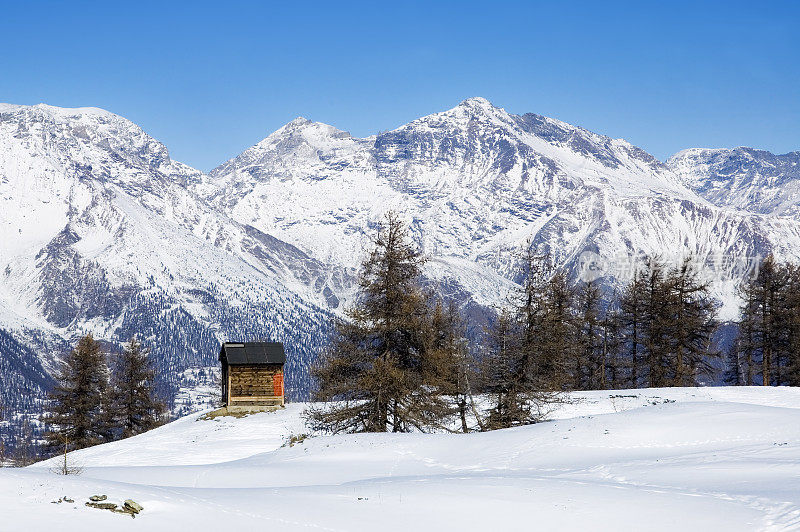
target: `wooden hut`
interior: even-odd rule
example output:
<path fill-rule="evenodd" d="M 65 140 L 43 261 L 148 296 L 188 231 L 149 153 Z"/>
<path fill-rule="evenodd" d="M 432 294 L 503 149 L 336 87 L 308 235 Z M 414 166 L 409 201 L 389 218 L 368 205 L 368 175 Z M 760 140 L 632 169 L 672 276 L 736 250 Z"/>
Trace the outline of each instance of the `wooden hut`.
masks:
<path fill-rule="evenodd" d="M 222 367 L 222 401 L 226 408 L 251 408 L 284 406 L 284 390 L 283 369 L 286 359 L 283 344 L 276 342 L 251 342 L 239 343 L 227 342 L 222 345 L 219 356 Z"/>

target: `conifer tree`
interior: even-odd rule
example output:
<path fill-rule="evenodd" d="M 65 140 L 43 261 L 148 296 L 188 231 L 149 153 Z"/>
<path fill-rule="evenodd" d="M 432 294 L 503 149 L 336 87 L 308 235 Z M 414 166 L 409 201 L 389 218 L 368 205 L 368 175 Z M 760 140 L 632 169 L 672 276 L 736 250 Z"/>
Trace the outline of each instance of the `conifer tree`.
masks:
<path fill-rule="evenodd" d="M 532 389 L 531 380 L 526 375 L 525 367 L 529 359 L 525 356 L 523 343 L 525 338 L 522 326 L 508 309 L 502 309 L 487 333 L 489 352 L 482 362 L 482 390 L 490 396 L 492 406 L 484 426 L 489 430 L 529 423 L 532 418 L 531 408 L 527 392 Z"/>
<path fill-rule="evenodd" d="M 15 467 L 25 467 L 35 462 L 39 455 L 37 447 L 34 441 L 33 431 L 27 417 L 24 417 L 21 425 L 18 429 L 15 439 L 12 458 L 12 462 Z"/>
<path fill-rule="evenodd" d="M 148 351 L 142 348 L 141 342 L 134 336 L 127 343 L 112 368 L 110 409 L 115 431 L 125 438 L 150 430 L 160 424 L 166 406 L 155 396 L 155 371 L 148 357 Z"/>
<path fill-rule="evenodd" d="M 708 373 L 712 370 L 708 359 L 718 354 L 711 351 L 711 339 L 717 325 L 716 318 L 716 308 L 709 294 L 709 283 L 699 280 L 699 274 L 693 266 L 691 258 L 686 258 L 680 266 L 670 270 L 665 281 L 665 288 L 668 305 L 663 308 L 669 347 L 669 354 L 665 357 L 668 375 L 666 384 L 673 386 L 694 386 L 699 375 Z"/>
<path fill-rule="evenodd" d="M 646 367 L 649 387 L 661 387 L 669 385 L 666 373 L 670 348 L 668 334 L 669 334 L 668 309 L 673 308 L 666 282 L 666 269 L 660 259 L 652 259 L 647 262 L 645 270 L 645 292 L 644 339 Z"/>
<path fill-rule="evenodd" d="M 579 347 L 576 341 L 576 321 L 573 314 L 575 303 L 575 290 L 570 284 L 565 271 L 557 270 L 550 277 L 546 285 L 543 316 L 539 332 L 538 349 L 540 361 L 540 373 L 537 380 L 542 388 L 553 391 L 569 389 L 574 380 L 571 370 L 572 361 L 578 359 Z"/>
<path fill-rule="evenodd" d="M 626 365 L 622 356 L 622 338 L 620 330 L 619 309 L 617 308 L 612 310 L 607 308 L 600 323 L 602 338 L 602 358 L 604 365 L 604 380 L 603 389 L 618 389 L 625 388 L 628 382 L 628 378 L 625 372 Z M 615 299 L 613 304 L 618 306 L 619 302 Z"/>
<path fill-rule="evenodd" d="M 601 289 L 596 281 L 580 283 L 577 292 L 577 299 L 576 356 L 573 368 L 573 388 L 582 390 L 595 389 L 602 389 L 606 387 L 607 352 L 608 342 L 601 314 Z"/>
<path fill-rule="evenodd" d="M 757 345 L 756 341 L 758 324 L 756 293 L 756 285 L 753 278 L 748 278 L 742 284 L 739 289 L 740 296 L 743 301 L 740 311 L 740 317 L 738 334 L 735 344 L 737 361 L 741 368 L 742 378 L 742 385 L 753 385 L 756 368 Z"/>
<path fill-rule="evenodd" d="M 785 384 L 792 386 L 800 386 L 800 268 L 796 265 L 787 265 L 787 271 L 786 275 L 788 279 L 785 296 L 787 311 L 785 322 L 785 326 L 787 330 L 787 336 L 786 349 L 787 351 L 786 362 L 787 367 Z"/>
<path fill-rule="evenodd" d="M 323 353 L 313 371 L 318 383 L 315 399 L 329 403 L 310 408 L 306 413 L 311 427 L 332 432 L 373 432 L 423 430 L 433 426 L 441 426 L 443 418 L 453 412 L 442 392 L 442 384 L 446 376 L 428 348 L 427 333 L 430 328 L 429 298 L 421 288 L 421 266 L 425 260 L 409 240 L 407 230 L 396 214 L 389 212 L 380 227 L 371 253 L 362 265 L 359 281 L 361 292 L 357 304 L 347 312 L 347 319 L 336 322 L 336 333 L 327 351 Z"/>
<path fill-rule="evenodd" d="M 624 380 L 629 388 L 637 388 L 643 385 L 646 374 L 645 359 L 645 338 L 647 318 L 647 275 L 644 270 L 640 270 L 622 291 L 619 300 L 619 309 L 616 315 L 616 327 L 619 332 L 619 348 L 622 364 L 627 370 Z"/>
<path fill-rule="evenodd" d="M 446 307 L 441 300 L 437 300 L 431 315 L 428 351 L 430 363 L 438 366 L 432 374 L 444 377 L 438 387 L 446 394 L 453 397 L 456 412 L 461 425 L 461 432 L 470 432 L 467 419 L 468 410 L 474 410 L 474 403 L 472 395 L 472 382 L 476 381 L 475 370 L 466 347 L 466 340 L 464 336 L 464 324 L 455 304 L 451 301 Z"/>
<path fill-rule="evenodd" d="M 752 378 L 760 373 L 762 385 L 780 384 L 780 364 L 786 359 L 781 355 L 786 346 L 786 335 L 787 317 L 786 306 L 787 268 L 777 263 L 772 255 L 768 255 L 759 265 L 755 274 L 745 281 L 741 289 L 745 301 L 741 309 L 740 330 L 740 341 L 743 352 L 748 360 L 748 366 L 752 366 Z M 748 376 L 748 384 L 752 382 Z"/>
<path fill-rule="evenodd" d="M 3 430 L 4 431 L 0 431 L 0 467 L 4 467 L 6 462 L 6 452 L 5 435 L 7 431 Z M 2 398 L 0 398 L 0 425 L 1 427 L 5 419 L 5 409 Z"/>
<path fill-rule="evenodd" d="M 514 321 L 518 328 L 514 330 L 520 337 L 515 341 L 514 354 L 520 358 L 514 365 L 518 374 L 516 378 L 518 385 L 533 388 L 541 388 L 552 385 L 555 375 L 555 365 L 541 349 L 543 341 L 543 330 L 546 311 L 546 303 L 548 287 L 548 279 L 552 269 L 549 257 L 537 255 L 529 241 L 521 257 L 522 275 L 520 286 L 514 298 Z M 501 321 L 497 323 L 505 328 L 507 324 Z"/>
<path fill-rule="evenodd" d="M 738 340 L 747 384 L 756 384 L 755 377 L 760 375 L 762 385 L 793 385 L 800 382 L 800 367 L 798 351 L 800 347 L 800 274 L 796 266 L 788 263 L 779 264 L 771 254 L 761 261 L 753 275 L 742 283 L 740 291 L 743 302 L 740 310 L 739 333 Z"/>
<path fill-rule="evenodd" d="M 45 435 L 48 449 L 59 450 L 66 435 L 74 449 L 83 448 L 109 440 L 111 436 L 106 402 L 108 381 L 108 372 L 104 354 L 99 343 L 90 334 L 81 338 L 66 358 L 57 377 L 58 383 L 50 395 L 50 409 L 43 419 L 50 429 Z"/>
<path fill-rule="evenodd" d="M 726 368 L 723 374 L 723 383 L 730 386 L 739 386 L 745 384 L 744 373 L 742 367 L 742 362 L 740 356 L 741 351 L 740 342 L 741 337 L 737 337 L 729 347 L 726 353 Z"/>

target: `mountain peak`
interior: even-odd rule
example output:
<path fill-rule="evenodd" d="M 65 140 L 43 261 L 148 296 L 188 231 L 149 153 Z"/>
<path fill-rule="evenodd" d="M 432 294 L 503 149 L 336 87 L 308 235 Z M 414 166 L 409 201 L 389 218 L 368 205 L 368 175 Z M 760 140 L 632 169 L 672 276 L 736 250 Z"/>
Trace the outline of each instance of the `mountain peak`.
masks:
<path fill-rule="evenodd" d="M 462 101 L 459 105 L 459 107 L 480 108 L 488 109 L 490 108 L 494 108 L 493 104 L 487 99 L 482 97 L 471 97 Z"/>
<path fill-rule="evenodd" d="M 310 124 L 314 123 L 312 121 L 304 117 L 300 116 L 298 116 L 287 124 L 288 125 L 301 126 Z"/>
<path fill-rule="evenodd" d="M 79 107 L 71 108 L 54 106 L 42 103 L 34 105 L 20 105 L 16 104 L 0 103 L 0 113 L 12 113 L 24 111 L 30 111 L 43 113 L 54 117 L 65 118 L 88 116 L 107 117 L 114 117 L 118 116 L 111 112 L 100 108 L 92 107 Z"/>

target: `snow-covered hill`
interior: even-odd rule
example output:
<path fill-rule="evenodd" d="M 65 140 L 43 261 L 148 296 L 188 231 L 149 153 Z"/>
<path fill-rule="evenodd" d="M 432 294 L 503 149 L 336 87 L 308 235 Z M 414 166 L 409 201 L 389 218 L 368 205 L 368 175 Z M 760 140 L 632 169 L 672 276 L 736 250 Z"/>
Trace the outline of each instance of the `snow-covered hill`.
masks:
<path fill-rule="evenodd" d="M 292 446 L 283 445 L 290 436 L 304 432 L 300 415 L 303 405 L 293 404 L 283 411 L 246 417 L 203 420 L 196 414 L 134 438 L 73 453 L 72 459 L 86 468 L 81 476 L 65 477 L 49 473 L 47 463 L 20 470 L 0 469 L 0 514 L 11 528 L 77 530 L 90 528 L 163 530 L 273 527 L 282 530 L 484 530 L 489 527 L 507 530 L 553 529 L 566 530 L 792 530 L 800 526 L 800 429 L 796 423 L 800 394 L 796 388 L 678 388 L 575 393 L 575 402 L 555 412 L 553 422 L 487 433 L 459 434 L 373 434 L 312 437 Z M 105 494 L 115 503 L 131 497 L 146 508 L 135 520 L 82 505 L 93 494 Z M 50 504 L 65 495 L 76 502 Z"/>

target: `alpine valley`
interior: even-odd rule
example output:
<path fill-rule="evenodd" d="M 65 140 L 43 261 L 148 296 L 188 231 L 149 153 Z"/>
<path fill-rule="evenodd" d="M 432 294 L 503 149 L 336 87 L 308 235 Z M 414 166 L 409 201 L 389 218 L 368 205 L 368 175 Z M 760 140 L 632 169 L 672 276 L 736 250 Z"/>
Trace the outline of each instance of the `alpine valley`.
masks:
<path fill-rule="evenodd" d="M 15 416 L 38 411 L 61 357 L 79 335 L 90 332 L 115 349 L 134 333 L 151 347 L 163 391 L 173 398 L 175 413 L 198 409 L 211 400 L 220 341 L 273 338 L 287 344 L 287 391 L 292 399 L 306 399 L 310 385 L 308 367 L 330 334 L 332 319 L 353 301 L 358 266 L 385 211 L 399 211 L 427 258 L 426 280 L 460 306 L 471 327 L 477 331 L 508 298 L 517 280 L 519 250 L 529 245 L 549 254 L 576 278 L 590 270 L 611 289 L 630 275 L 633 258 L 656 255 L 673 262 L 689 255 L 705 265 L 723 320 L 737 316 L 737 286 L 756 258 L 770 252 L 784 260 L 800 260 L 800 152 L 778 155 L 749 148 L 684 150 L 663 163 L 632 144 L 535 114 L 513 115 L 481 98 L 471 98 L 452 108 L 369 138 L 357 138 L 328 125 L 297 118 L 249 149 L 206 174 L 171 159 L 166 147 L 124 118 L 99 109 L 0 104 L 0 400 Z"/>

